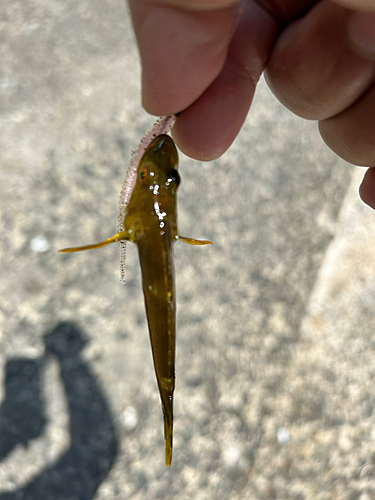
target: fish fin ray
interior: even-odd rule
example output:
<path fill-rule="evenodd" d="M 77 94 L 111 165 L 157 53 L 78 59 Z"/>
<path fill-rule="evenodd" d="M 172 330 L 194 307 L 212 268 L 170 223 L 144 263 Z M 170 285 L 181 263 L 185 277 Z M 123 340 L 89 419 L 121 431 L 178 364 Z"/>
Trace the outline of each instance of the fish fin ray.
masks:
<path fill-rule="evenodd" d="M 76 247 L 67 248 L 59 250 L 60 253 L 71 253 L 75 252 L 88 250 L 100 248 L 108 245 L 117 241 L 121 241 L 128 240 L 129 236 L 124 232 L 120 232 L 109 238 L 99 243 Z"/>
<path fill-rule="evenodd" d="M 187 237 L 182 236 L 178 236 L 178 239 L 183 242 L 192 245 L 202 245 L 213 244 L 211 241 L 207 240 L 199 240 Z"/>

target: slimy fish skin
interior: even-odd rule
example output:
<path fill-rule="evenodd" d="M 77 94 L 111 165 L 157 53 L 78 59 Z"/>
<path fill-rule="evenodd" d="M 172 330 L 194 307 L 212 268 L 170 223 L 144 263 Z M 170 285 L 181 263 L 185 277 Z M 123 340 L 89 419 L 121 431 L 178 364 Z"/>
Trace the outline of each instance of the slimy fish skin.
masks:
<path fill-rule="evenodd" d="M 62 252 L 73 252 L 99 248 L 117 241 L 124 246 L 120 249 L 121 263 L 121 280 L 124 281 L 124 270 L 125 242 L 130 241 L 137 245 L 141 269 L 143 290 L 155 371 L 163 410 L 166 466 L 170 467 L 172 458 L 173 426 L 173 396 L 175 384 L 175 362 L 176 314 L 175 279 L 173 253 L 173 244 L 178 240 L 194 245 L 204 245 L 212 243 L 206 240 L 198 240 L 180 236 L 177 227 L 177 210 L 176 195 L 180 180 L 178 169 L 178 152 L 171 137 L 165 134 L 174 122 L 174 117 L 161 117 L 141 142 L 140 147 L 134 155 L 121 194 L 119 207 L 118 232 L 113 237 L 96 244 L 59 250 Z"/>

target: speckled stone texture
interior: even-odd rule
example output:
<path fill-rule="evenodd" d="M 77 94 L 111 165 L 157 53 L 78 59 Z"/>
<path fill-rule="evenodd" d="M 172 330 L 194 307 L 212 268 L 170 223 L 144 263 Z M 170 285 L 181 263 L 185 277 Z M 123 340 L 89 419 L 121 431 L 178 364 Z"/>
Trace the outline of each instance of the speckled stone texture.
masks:
<path fill-rule="evenodd" d="M 135 247 L 128 246 L 126 286 L 119 284 L 118 250 L 115 246 L 75 255 L 56 254 L 59 248 L 94 242 L 111 236 L 115 232 L 118 196 L 131 153 L 152 121 L 139 104 L 140 67 L 126 7 L 120 0 L 3 0 L 1 4 L 0 112 L 0 369 L 2 402 L 0 408 L 0 500 L 137 500 L 144 499 L 375 500 L 375 325 L 373 317 L 375 302 L 375 214 L 360 202 L 357 195 L 360 174 L 332 154 L 321 142 L 315 124 L 294 117 L 277 102 L 261 81 L 252 110 L 233 148 L 218 161 L 203 164 L 180 155 L 179 223 L 181 234 L 214 241 L 210 248 L 175 244 L 178 305 L 177 366 L 174 455 L 171 470 L 165 467 L 160 403 L 153 370 Z"/>

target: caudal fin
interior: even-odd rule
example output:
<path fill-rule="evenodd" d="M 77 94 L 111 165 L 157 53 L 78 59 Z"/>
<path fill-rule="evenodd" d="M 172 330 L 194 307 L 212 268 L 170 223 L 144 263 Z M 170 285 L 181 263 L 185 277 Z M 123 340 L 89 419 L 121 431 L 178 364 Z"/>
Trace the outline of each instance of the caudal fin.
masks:
<path fill-rule="evenodd" d="M 166 405 L 164 402 L 162 403 L 163 411 L 164 428 L 165 450 L 165 458 L 167 467 L 171 466 L 172 457 L 173 437 L 173 400 L 171 397 L 170 401 L 168 398 Z"/>

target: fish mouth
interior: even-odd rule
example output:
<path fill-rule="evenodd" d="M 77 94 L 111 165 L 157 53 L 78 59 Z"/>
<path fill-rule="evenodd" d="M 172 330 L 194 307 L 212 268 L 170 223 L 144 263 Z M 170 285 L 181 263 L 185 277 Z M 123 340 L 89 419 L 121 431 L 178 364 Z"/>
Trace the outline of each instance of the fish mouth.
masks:
<path fill-rule="evenodd" d="M 148 163 L 152 164 L 159 173 L 163 172 L 163 174 L 168 175 L 171 170 L 178 168 L 178 153 L 173 140 L 170 136 L 163 134 L 153 139 L 142 157 L 141 161 L 142 165 Z M 159 178 L 160 182 L 161 178 Z"/>
<path fill-rule="evenodd" d="M 159 137 L 161 138 L 156 138 L 155 141 L 158 139 L 159 139 L 158 143 L 155 146 L 154 152 L 155 150 L 155 152 L 159 151 L 162 147 L 165 141 L 166 137 L 165 135 L 163 136 Z"/>
<path fill-rule="evenodd" d="M 150 152 L 154 153 L 167 152 L 170 154 L 173 152 L 177 155 L 177 151 L 173 139 L 169 136 L 165 134 L 162 134 L 153 139 L 153 140 L 146 149 L 145 153 Z"/>

